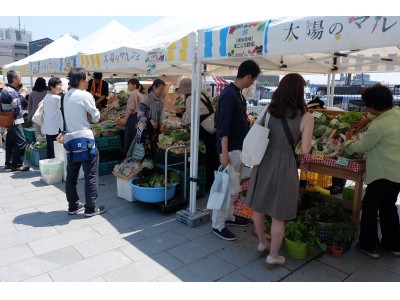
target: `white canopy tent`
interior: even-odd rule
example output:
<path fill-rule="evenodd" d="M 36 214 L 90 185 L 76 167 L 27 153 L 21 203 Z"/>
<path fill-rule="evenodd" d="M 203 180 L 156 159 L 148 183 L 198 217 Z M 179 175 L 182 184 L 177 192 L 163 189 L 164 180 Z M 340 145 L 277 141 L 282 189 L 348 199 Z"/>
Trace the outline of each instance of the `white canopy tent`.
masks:
<path fill-rule="evenodd" d="M 329 74 L 328 85 L 332 87 L 330 91 L 330 103 L 332 102 L 335 74 L 339 72 L 347 73 L 376 72 L 393 72 L 400 71 L 400 17 L 317 17 L 286 18 L 275 20 L 258 21 L 249 23 L 228 26 L 210 27 L 198 31 L 198 55 L 196 63 L 196 80 L 191 90 L 196 100 L 192 108 L 192 118 L 196 126 L 192 126 L 192 145 L 196 145 L 198 137 L 200 91 L 202 86 L 201 75 L 204 71 L 202 64 L 220 65 L 219 71 L 235 69 L 245 60 L 250 58 L 255 60 L 260 66 L 264 73 L 284 74 L 291 72 Z M 197 178 L 197 152 L 193 152 L 191 159 L 191 178 Z M 196 187 L 195 182 L 190 194 L 191 214 L 196 204 Z"/>
<path fill-rule="evenodd" d="M 20 72 L 22 76 L 28 76 L 33 74 L 30 69 L 30 63 L 36 61 L 40 61 L 48 59 L 50 57 L 55 57 L 59 54 L 61 49 L 72 47 L 79 42 L 70 36 L 71 35 L 66 34 L 61 37 L 45 47 L 37 52 L 27 57 L 16 62 L 11 63 L 3 66 L 3 73 L 6 73 L 7 71 L 12 69 Z M 42 65 L 42 69 L 43 68 L 52 67 Z M 60 65 L 58 60 L 57 67 Z"/>

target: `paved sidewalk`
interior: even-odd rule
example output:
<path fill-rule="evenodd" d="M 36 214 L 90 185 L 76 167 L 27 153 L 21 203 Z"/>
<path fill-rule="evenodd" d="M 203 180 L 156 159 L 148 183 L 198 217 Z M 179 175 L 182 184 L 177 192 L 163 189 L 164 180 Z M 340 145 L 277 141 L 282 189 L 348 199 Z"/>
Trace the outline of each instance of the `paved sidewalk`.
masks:
<path fill-rule="evenodd" d="M 32 281 L 36 282 L 65 281 L 79 282 L 84 281 L 121 281 L 125 282 L 144 281 L 182 281 L 186 282 L 201 281 L 211 282 L 216 281 L 258 282 L 271 281 L 334 281 L 400 281 L 400 259 L 388 253 L 382 253 L 381 258 L 375 261 L 356 250 L 354 246 L 339 259 L 328 255 L 310 256 L 302 260 L 291 259 L 283 249 L 282 253 L 287 259 L 286 267 L 270 270 L 265 269 L 265 259 L 257 257 L 257 239 L 251 227 L 233 227 L 229 228 L 237 235 L 237 241 L 231 242 L 222 240 L 211 232 L 211 223 L 192 228 L 175 221 L 175 213 L 164 213 L 155 207 L 138 202 L 130 203 L 117 197 L 116 179 L 111 175 L 100 177 L 98 205 L 106 205 L 107 211 L 103 215 L 85 219 L 83 214 L 69 216 L 66 211 L 67 204 L 64 191 L 64 183 L 53 185 L 47 185 L 41 181 L 38 168 L 25 172 L 4 171 L 4 153 L 0 153 L 0 281 Z M 79 179 L 78 184 L 80 197 L 84 199 L 83 181 Z M 198 208 L 205 208 L 206 199 L 199 199 Z"/>

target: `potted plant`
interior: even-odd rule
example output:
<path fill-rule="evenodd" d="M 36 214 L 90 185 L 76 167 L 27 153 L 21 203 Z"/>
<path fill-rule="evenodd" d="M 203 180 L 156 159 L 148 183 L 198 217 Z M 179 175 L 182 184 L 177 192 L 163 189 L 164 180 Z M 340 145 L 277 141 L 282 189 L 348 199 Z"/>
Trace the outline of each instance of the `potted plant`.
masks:
<path fill-rule="evenodd" d="M 305 258 L 307 255 L 308 250 L 313 250 L 316 244 L 324 251 L 326 250 L 326 245 L 322 243 L 318 238 L 316 234 L 316 229 L 313 220 L 308 212 L 303 212 L 305 213 L 300 214 L 297 219 L 287 222 L 286 226 L 285 235 L 285 241 L 287 248 L 289 256 L 300 259 Z"/>

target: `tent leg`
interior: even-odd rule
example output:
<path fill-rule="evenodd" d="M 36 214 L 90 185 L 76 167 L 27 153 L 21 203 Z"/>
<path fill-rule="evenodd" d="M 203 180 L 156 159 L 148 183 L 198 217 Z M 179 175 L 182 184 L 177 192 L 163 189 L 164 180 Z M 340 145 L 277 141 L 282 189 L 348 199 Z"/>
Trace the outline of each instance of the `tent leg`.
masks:
<path fill-rule="evenodd" d="M 336 73 L 334 71 L 332 74 L 331 84 L 330 88 L 331 88 L 330 102 L 330 106 L 333 106 L 333 98 L 334 94 L 335 82 Z"/>
<path fill-rule="evenodd" d="M 331 106 L 330 101 L 331 89 L 330 85 L 331 87 L 331 78 L 332 74 L 330 73 L 328 73 L 327 86 L 327 95 L 326 106 L 329 107 Z"/>

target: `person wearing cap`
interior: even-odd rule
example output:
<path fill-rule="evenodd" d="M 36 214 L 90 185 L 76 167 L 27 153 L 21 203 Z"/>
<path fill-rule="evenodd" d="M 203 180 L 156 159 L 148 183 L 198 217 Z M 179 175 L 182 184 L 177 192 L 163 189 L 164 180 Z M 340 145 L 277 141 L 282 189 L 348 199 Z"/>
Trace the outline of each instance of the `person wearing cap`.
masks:
<path fill-rule="evenodd" d="M 102 80 L 103 74 L 100 72 L 94 72 L 93 75 L 93 79 L 89 80 L 87 91 L 91 93 L 95 100 L 96 104 L 97 107 L 101 108 L 105 108 L 107 104 L 107 100 L 106 97 L 108 97 L 109 91 L 108 84 L 106 81 Z"/>
<path fill-rule="evenodd" d="M 325 107 L 325 105 L 323 101 L 317 96 L 315 98 L 307 103 L 307 107 L 308 109 L 312 108 L 317 109 L 324 109 Z"/>
<path fill-rule="evenodd" d="M 211 187 L 214 179 L 214 172 L 218 166 L 218 158 L 216 146 L 216 133 L 210 133 L 200 126 L 199 137 L 204 143 L 206 147 L 206 188 L 208 191 Z M 183 94 L 185 97 L 185 105 L 186 109 L 182 117 L 185 124 L 191 124 L 191 120 L 192 100 L 191 92 L 192 82 L 190 78 L 185 78 L 180 81 L 179 86 L 175 91 L 180 94 Z M 210 100 L 204 93 L 201 93 L 200 110 L 200 123 L 208 117 L 214 113 L 214 109 Z"/>

